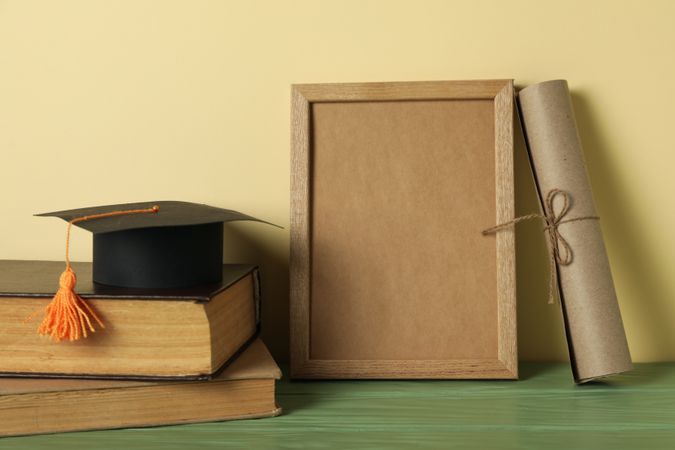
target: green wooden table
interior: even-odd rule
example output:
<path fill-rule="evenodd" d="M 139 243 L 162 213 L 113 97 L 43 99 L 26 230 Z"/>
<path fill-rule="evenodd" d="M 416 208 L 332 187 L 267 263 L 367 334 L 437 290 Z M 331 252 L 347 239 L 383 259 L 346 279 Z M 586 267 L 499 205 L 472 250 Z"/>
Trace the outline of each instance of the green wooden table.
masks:
<path fill-rule="evenodd" d="M 447 448 L 478 449 L 508 448 L 529 449 L 675 449 L 675 364 L 639 364 L 634 372 L 599 383 L 574 387 L 568 365 L 521 364 L 521 381 L 313 381 L 301 382 L 281 381 L 278 386 L 278 402 L 285 409 L 282 416 L 268 419 L 137 429 L 92 432 L 0 439 L 0 449 L 162 449 L 271 448 L 294 449 L 310 448 L 329 449 Z"/>

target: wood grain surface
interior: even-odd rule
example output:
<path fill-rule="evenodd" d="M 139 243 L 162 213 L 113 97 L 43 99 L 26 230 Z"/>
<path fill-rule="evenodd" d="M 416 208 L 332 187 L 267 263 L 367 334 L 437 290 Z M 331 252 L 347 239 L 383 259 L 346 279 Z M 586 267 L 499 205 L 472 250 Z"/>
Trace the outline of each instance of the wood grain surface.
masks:
<path fill-rule="evenodd" d="M 228 448 L 293 449 L 306 448 L 329 449 L 409 449 L 413 448 L 514 449 L 672 449 L 675 440 L 675 364 L 639 364 L 633 372 L 588 385 L 574 386 L 568 364 L 520 364 L 521 381 L 323 381 L 291 382 L 284 378 L 277 386 L 277 402 L 285 410 L 282 416 L 268 419 L 136 429 L 0 439 L 0 449 L 24 450 L 95 449 L 221 449 Z"/>

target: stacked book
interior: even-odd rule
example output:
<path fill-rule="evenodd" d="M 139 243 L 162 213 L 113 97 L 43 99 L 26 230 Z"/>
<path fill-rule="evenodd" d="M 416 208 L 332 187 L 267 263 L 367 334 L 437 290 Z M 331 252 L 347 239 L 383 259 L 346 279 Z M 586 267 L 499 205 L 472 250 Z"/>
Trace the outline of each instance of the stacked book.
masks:
<path fill-rule="evenodd" d="M 128 262 L 115 273 L 100 265 L 111 256 L 94 242 L 94 263 L 67 263 L 67 273 L 77 273 L 77 292 L 82 310 L 90 310 L 95 316 L 76 339 L 61 339 L 56 331 L 46 336 L 37 333 L 38 323 L 55 296 L 63 263 L 43 261 L 0 261 L 0 436 L 26 435 L 66 431 L 121 428 L 275 416 L 281 412 L 275 401 L 275 381 L 282 374 L 259 336 L 260 282 L 257 266 L 222 264 L 222 257 L 213 259 L 219 265 L 219 273 L 197 284 L 185 279 L 171 286 L 179 275 L 170 273 L 177 263 L 164 254 L 164 261 L 134 261 L 137 256 L 127 247 Z M 139 276 L 137 264 L 156 264 L 161 270 Z M 189 238 L 174 235 L 165 245 L 176 248 L 182 239 L 194 240 L 194 228 Z M 98 278 L 116 276 L 115 285 L 99 283 Z M 159 233 L 173 232 L 170 228 L 186 228 L 186 225 L 173 225 Z M 192 274 L 192 278 L 204 275 L 203 267 Z M 113 233 L 125 233 L 142 228 L 126 228 Z M 166 217 L 171 211 L 171 205 L 163 205 Z M 181 259 L 205 256 L 181 254 Z M 180 270 L 183 277 L 190 268 L 184 265 Z"/>

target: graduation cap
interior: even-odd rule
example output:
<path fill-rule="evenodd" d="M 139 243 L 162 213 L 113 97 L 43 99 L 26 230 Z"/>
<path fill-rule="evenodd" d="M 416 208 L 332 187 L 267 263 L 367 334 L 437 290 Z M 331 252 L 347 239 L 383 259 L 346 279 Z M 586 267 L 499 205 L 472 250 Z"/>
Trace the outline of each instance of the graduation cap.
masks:
<path fill-rule="evenodd" d="M 172 201 L 159 201 L 101 206 L 38 214 L 43 217 L 58 217 L 68 222 L 66 245 L 66 269 L 61 276 L 59 290 L 48 307 L 46 316 L 38 331 L 51 336 L 55 340 L 67 339 L 74 340 L 87 336 L 87 330 L 94 332 L 92 320 L 103 327 L 102 323 L 95 313 L 74 291 L 76 279 L 69 262 L 68 246 L 71 226 L 76 225 L 93 233 L 93 282 L 128 288 L 149 288 L 156 289 L 179 288 L 203 284 L 220 282 L 222 278 L 223 250 L 223 223 L 232 221 L 247 220 L 272 224 L 238 212 L 195 203 Z"/>

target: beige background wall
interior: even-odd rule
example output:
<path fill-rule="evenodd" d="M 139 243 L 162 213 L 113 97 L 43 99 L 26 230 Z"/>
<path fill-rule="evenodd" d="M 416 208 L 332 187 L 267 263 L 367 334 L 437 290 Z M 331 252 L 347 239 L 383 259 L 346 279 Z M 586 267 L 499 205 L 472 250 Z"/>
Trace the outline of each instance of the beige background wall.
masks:
<path fill-rule="evenodd" d="M 569 80 L 632 352 L 637 361 L 675 360 L 675 211 L 672 198 L 675 187 L 675 87 L 675 2 L 671 1 L 344 1 L 50 1 L 0 0 L 0 259 L 62 259 L 65 225 L 55 219 L 33 218 L 32 213 L 99 204 L 176 198 L 236 209 L 288 227 L 289 210 L 289 87 L 290 83 L 495 78 L 515 78 L 519 86 L 556 77 Z M 520 354 L 523 359 L 566 359 L 558 308 L 546 304 L 547 264 L 539 227 L 533 223 L 518 230 Z M 252 223 L 229 226 L 227 241 L 230 261 L 260 261 L 264 278 L 264 335 L 278 357 L 287 356 L 287 287 L 288 232 Z M 517 148 L 518 210 L 522 214 L 535 209 L 523 148 Z M 90 260 L 91 240 L 86 232 L 74 232 L 72 254 L 75 260 Z"/>

